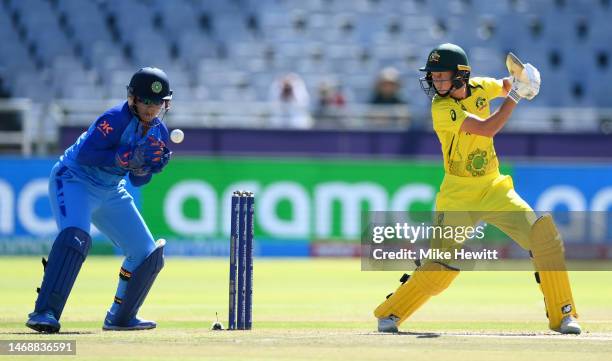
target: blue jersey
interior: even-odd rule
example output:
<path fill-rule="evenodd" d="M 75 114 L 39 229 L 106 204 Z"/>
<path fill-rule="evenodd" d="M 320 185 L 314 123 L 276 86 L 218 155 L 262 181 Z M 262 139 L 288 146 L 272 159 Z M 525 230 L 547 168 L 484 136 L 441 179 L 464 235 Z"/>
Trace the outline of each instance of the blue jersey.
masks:
<path fill-rule="evenodd" d="M 124 145 L 133 145 L 143 140 L 151 134 L 168 144 L 169 136 L 168 129 L 159 118 L 155 118 L 146 134 L 140 121 L 130 110 L 127 101 L 108 110 L 103 114 L 77 139 L 75 143 L 66 150 L 60 161 L 70 169 L 76 175 L 98 186 L 107 187 L 116 187 L 128 172 L 116 164 L 116 154 L 119 148 Z M 151 179 L 151 174 L 139 177 L 130 173 L 130 180 L 136 186 L 143 185 Z"/>

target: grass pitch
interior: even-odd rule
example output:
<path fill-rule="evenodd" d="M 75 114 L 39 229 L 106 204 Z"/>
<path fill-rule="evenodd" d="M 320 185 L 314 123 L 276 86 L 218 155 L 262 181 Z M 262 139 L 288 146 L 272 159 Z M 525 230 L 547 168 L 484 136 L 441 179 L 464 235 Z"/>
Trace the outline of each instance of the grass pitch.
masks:
<path fill-rule="evenodd" d="M 0 257 L 0 340 L 76 340 L 78 360 L 308 360 L 399 360 L 407 358 L 461 360 L 608 360 L 612 352 L 612 290 L 609 272 L 574 272 L 570 274 L 581 323 L 585 332 L 579 336 L 564 336 L 548 331 L 541 295 L 531 272 L 463 272 L 446 292 L 435 297 L 402 326 L 401 334 L 380 334 L 375 331 L 376 323 L 372 315 L 373 308 L 399 285 L 400 272 L 361 272 L 359 260 L 283 260 L 257 259 L 254 267 L 254 331 L 209 331 L 217 312 L 222 323 L 227 324 L 228 262 L 224 259 L 169 258 L 140 313 L 141 317 L 157 320 L 158 328 L 150 331 L 128 332 L 101 332 L 103 316 L 113 300 L 121 259 L 113 257 L 90 257 L 84 265 L 62 317 L 62 329 L 60 335 L 39 335 L 24 326 L 27 314 L 33 309 L 36 288 L 40 283 L 43 270 L 38 257 Z M 0 359 L 32 360 L 50 358 L 46 356 L 0 356 Z M 74 356 L 51 356 L 57 359 L 74 359 Z"/>

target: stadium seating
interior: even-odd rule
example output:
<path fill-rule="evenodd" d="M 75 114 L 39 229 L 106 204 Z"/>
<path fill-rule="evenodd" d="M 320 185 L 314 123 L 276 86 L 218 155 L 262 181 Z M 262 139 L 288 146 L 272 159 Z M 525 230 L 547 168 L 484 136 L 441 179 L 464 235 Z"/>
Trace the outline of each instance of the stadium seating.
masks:
<path fill-rule="evenodd" d="M 541 96 L 535 101 L 540 106 L 612 107 L 612 98 L 601 92 L 611 84 L 610 66 L 612 51 L 609 39 L 612 30 L 610 1 L 602 0 L 450 0 L 130 0 L 1 0 L 0 5 L 0 75 L 13 96 L 28 97 L 40 103 L 53 98 L 83 99 L 123 98 L 130 74 L 140 66 L 152 65 L 166 69 L 175 85 L 176 96 L 183 99 L 244 100 L 266 100 L 269 86 L 280 73 L 294 71 L 303 76 L 311 94 L 315 94 L 320 79 L 335 78 L 352 94 L 354 102 L 367 102 L 377 72 L 385 66 L 394 65 L 402 74 L 404 98 L 414 107 L 425 108 L 428 100 L 419 91 L 418 69 L 430 48 L 441 42 L 449 41 L 461 44 L 470 54 L 475 75 L 505 76 L 503 58 L 509 49 L 541 69 L 543 84 Z"/>

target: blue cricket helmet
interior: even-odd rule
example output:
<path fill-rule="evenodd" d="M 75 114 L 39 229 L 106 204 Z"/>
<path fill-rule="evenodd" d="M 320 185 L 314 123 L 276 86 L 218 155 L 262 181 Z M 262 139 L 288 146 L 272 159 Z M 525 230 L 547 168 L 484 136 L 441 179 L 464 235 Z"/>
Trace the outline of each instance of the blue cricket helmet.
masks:
<path fill-rule="evenodd" d="M 143 99 L 159 102 L 172 99 L 172 90 L 171 90 L 167 74 L 161 69 L 153 67 L 144 67 L 137 71 L 132 77 L 128 86 L 127 85 L 128 94 Z"/>

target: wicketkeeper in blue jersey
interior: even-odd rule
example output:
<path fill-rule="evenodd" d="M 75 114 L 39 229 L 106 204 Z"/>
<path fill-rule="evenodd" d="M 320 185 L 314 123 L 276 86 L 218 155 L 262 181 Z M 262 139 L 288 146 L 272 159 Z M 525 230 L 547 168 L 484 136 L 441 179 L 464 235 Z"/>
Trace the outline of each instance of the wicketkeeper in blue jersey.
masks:
<path fill-rule="evenodd" d="M 164 264 L 163 256 L 164 240 L 156 242 L 135 205 L 132 197 L 125 188 L 125 175 L 137 187 L 147 184 L 154 174 L 161 172 L 169 161 L 171 153 L 167 146 L 169 137 L 167 128 L 161 119 L 170 106 L 172 95 L 167 75 L 160 69 L 147 67 L 141 69 L 133 75 L 127 89 L 127 101 L 106 111 L 65 152 L 53 168 L 49 180 L 49 192 L 51 207 L 59 229 L 47 261 L 43 259 L 44 276 L 33 311 L 25 325 L 39 332 L 54 333 L 61 329 L 59 321 L 67 299 L 91 245 L 90 227 L 92 223 L 124 252 L 125 259 L 120 270 L 119 283 L 113 303 L 105 318 L 103 330 L 136 330 L 156 328 L 155 322 L 137 318 L 137 313 Z"/>

